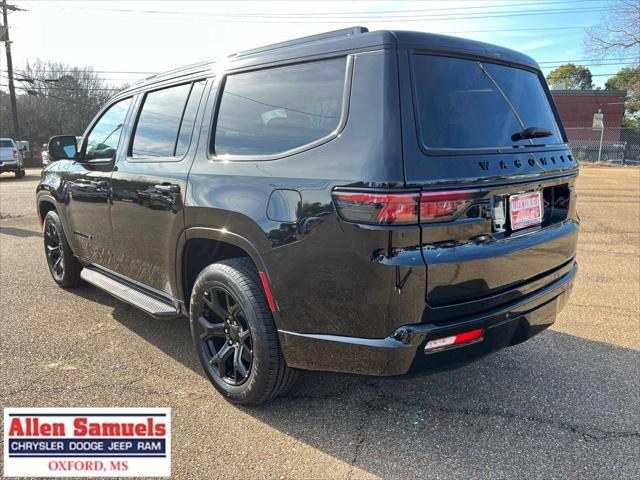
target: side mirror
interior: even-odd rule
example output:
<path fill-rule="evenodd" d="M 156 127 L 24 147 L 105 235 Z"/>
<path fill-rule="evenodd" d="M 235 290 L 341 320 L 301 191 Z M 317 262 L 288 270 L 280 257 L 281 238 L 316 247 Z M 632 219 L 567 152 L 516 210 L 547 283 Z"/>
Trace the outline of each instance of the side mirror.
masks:
<path fill-rule="evenodd" d="M 50 138 L 47 150 L 52 160 L 69 159 L 75 159 L 77 152 L 77 144 L 76 137 L 69 135 L 62 135 L 60 136 L 55 136 Z"/>

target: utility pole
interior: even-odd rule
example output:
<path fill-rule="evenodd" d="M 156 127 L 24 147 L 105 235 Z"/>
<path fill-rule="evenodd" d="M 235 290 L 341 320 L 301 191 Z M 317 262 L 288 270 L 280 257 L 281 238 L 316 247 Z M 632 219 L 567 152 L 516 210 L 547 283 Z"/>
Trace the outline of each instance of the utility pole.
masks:
<path fill-rule="evenodd" d="M 14 5 L 8 5 L 6 0 L 2 0 L 3 31 L 3 35 L 2 39 L 5 44 L 7 63 L 8 81 L 14 129 L 15 140 L 21 140 L 21 135 L 18 117 L 15 91 L 13 73 L 13 69 L 11 53 L 11 42 L 9 38 L 8 10 L 22 10 Z"/>

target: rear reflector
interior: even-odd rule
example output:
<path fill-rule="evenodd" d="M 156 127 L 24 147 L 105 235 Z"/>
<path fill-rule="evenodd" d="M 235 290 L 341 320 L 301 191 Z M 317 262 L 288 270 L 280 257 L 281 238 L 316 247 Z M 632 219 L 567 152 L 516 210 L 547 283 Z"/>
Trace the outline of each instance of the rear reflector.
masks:
<path fill-rule="evenodd" d="M 272 312 L 276 312 L 277 308 L 274 298 L 272 294 L 268 278 L 265 272 L 260 271 L 259 274 L 265 293 L 269 307 Z"/>
<path fill-rule="evenodd" d="M 432 340 L 428 341 L 425 347 L 425 351 L 429 351 L 446 348 L 451 346 L 463 344 L 481 338 L 481 337 L 485 329 L 477 329 L 474 330 L 455 335 Z"/>
<path fill-rule="evenodd" d="M 357 192 L 334 192 L 333 196 L 338 211 L 345 220 L 357 223 L 375 225 L 417 225 L 418 223 L 450 220 L 462 210 L 473 198 L 476 191 L 468 190 L 451 191 L 396 193 Z"/>

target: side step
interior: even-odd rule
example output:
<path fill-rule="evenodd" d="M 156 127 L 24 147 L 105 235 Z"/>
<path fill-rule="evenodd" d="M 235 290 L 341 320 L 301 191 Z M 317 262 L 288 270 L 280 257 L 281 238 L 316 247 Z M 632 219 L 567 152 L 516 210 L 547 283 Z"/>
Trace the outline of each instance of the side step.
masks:
<path fill-rule="evenodd" d="M 89 266 L 83 269 L 80 275 L 83 280 L 103 290 L 116 298 L 129 304 L 139 309 L 157 319 L 172 319 L 180 316 L 180 309 L 175 305 L 144 292 L 138 288 L 121 280 L 107 274 L 93 267 Z"/>

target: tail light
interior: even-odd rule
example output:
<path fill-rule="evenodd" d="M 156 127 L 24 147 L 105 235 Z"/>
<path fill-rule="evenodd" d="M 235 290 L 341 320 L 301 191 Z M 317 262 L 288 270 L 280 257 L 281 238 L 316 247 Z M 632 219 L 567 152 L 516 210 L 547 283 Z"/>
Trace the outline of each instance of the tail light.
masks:
<path fill-rule="evenodd" d="M 420 221 L 423 222 L 438 220 L 442 217 L 450 217 L 454 216 L 465 206 L 466 206 L 473 197 L 473 191 L 457 190 L 459 191 L 431 192 L 422 192 L 420 196 Z"/>
<path fill-rule="evenodd" d="M 17 159 L 18 153 L 17 149 L 14 148 L 12 151 L 13 157 L 15 159 Z"/>
<path fill-rule="evenodd" d="M 418 214 L 419 193 L 374 193 L 352 192 L 334 192 L 334 200 L 339 211 L 345 220 L 358 223 L 378 225 L 388 225 L 393 224 L 398 225 L 417 224 Z"/>
<path fill-rule="evenodd" d="M 472 190 L 457 190 L 451 191 L 396 193 L 353 192 L 347 192 L 337 191 L 332 194 L 338 211 L 343 219 L 351 222 L 374 225 L 414 225 L 421 223 L 444 221 L 452 219 L 467 206 L 474 197 L 476 192 Z"/>

